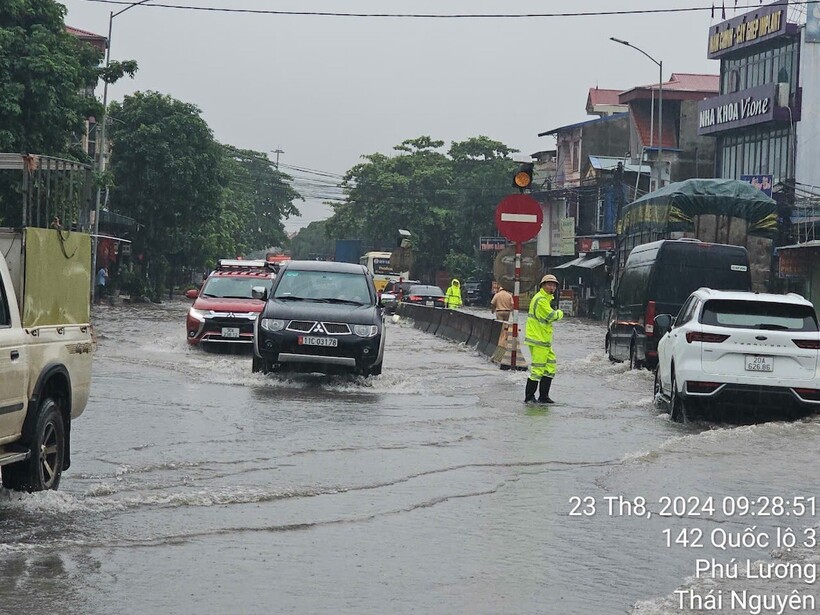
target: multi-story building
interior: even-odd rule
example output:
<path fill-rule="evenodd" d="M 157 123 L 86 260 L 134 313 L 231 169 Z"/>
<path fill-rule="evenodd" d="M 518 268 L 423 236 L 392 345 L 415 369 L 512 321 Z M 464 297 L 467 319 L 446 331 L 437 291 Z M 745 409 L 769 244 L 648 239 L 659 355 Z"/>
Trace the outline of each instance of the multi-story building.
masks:
<path fill-rule="evenodd" d="M 556 140 L 556 175 L 544 181 L 533 191 L 544 210 L 544 224 L 537 240 L 537 252 L 545 268 L 559 270 L 577 286 L 577 304 L 581 314 L 602 316 L 602 291 L 610 287 L 604 256 L 615 248 L 617 220 L 621 206 L 650 189 L 651 164 L 658 150 L 662 149 L 668 177 L 674 180 L 711 176 L 714 163 L 714 143 L 697 135 L 697 102 L 717 93 L 718 75 L 697 75 L 676 72 L 663 86 L 664 130 L 654 123 L 651 111 L 659 116 L 658 84 L 636 87 L 625 91 L 590 88 L 585 109 L 597 118 L 543 132 L 538 136 L 554 136 Z M 664 148 L 658 148 L 662 136 Z"/>
<path fill-rule="evenodd" d="M 716 140 L 716 176 L 751 182 L 776 200 L 779 206 L 778 233 L 774 241 L 756 240 L 759 245 L 748 246 L 755 266 L 767 271 L 765 286 L 773 289 L 796 290 L 820 300 L 820 270 L 812 265 L 820 256 L 812 244 L 818 219 L 820 196 L 820 169 L 817 165 L 820 143 L 816 136 L 820 130 L 820 28 L 812 28 L 820 22 L 820 11 L 811 4 L 808 9 L 808 29 L 805 22 L 807 9 L 802 5 L 792 5 L 786 0 L 781 0 L 723 21 L 709 29 L 708 58 L 720 60 L 720 95 L 699 105 L 699 134 Z M 732 223 L 736 233 L 738 225 L 735 221 L 717 219 L 714 223 L 716 236 L 729 235 L 728 225 Z"/>
<path fill-rule="evenodd" d="M 701 137 L 698 131 L 698 104 L 714 97 L 719 93 L 719 76 L 707 74 L 673 73 L 668 81 L 633 88 L 619 94 L 619 101 L 628 107 L 630 122 L 629 151 L 634 163 L 647 160 L 653 169 L 652 189 L 656 189 L 668 183 L 687 179 L 713 176 L 715 148 L 713 140 Z M 662 103 L 663 113 L 659 112 Z"/>

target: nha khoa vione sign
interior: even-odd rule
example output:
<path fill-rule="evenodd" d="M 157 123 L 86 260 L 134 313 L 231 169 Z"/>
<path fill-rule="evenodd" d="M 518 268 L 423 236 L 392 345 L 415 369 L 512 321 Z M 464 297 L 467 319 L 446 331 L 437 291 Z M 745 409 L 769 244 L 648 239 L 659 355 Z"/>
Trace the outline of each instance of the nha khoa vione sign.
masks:
<path fill-rule="evenodd" d="M 776 116 L 776 90 L 777 84 L 767 84 L 739 92 L 711 98 L 701 101 L 698 106 L 698 134 L 703 135 L 766 122 L 773 120 Z"/>

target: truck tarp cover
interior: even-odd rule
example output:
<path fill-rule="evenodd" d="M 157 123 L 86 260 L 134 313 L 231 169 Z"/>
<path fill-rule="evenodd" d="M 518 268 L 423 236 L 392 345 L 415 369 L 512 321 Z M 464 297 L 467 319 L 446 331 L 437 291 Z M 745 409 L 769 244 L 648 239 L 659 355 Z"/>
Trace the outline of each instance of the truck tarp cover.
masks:
<path fill-rule="evenodd" d="M 730 179 L 690 179 L 670 184 L 659 190 L 647 194 L 623 208 L 619 235 L 630 235 L 642 232 L 668 233 L 678 231 L 694 231 L 695 216 L 706 215 L 716 215 L 736 217 L 748 221 L 748 234 L 773 238 L 777 229 L 777 203 L 749 183 Z"/>
<path fill-rule="evenodd" d="M 90 321 L 89 303 L 91 279 L 91 237 L 86 234 L 28 227 L 25 231 L 26 235 L 25 252 L 25 286 L 22 315 L 23 327 L 32 327 L 67 324 L 84 324 Z"/>

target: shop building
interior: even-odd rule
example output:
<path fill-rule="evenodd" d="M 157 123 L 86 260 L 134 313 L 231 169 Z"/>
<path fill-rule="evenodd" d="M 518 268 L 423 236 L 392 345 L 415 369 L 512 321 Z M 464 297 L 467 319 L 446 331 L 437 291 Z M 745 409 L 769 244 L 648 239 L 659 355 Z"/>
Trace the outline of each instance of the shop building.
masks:
<path fill-rule="evenodd" d="M 708 38 L 708 58 L 720 60 L 720 95 L 699 105 L 699 133 L 716 139 L 716 176 L 748 181 L 775 199 L 779 204 L 778 231 L 773 242 L 748 246 L 753 268 L 766 269 L 765 287 L 772 290 L 797 291 L 820 302 L 820 290 L 813 272 L 818 252 L 813 241 L 820 238 L 815 232 L 820 211 L 820 168 L 817 164 L 820 154 L 820 62 L 820 17 L 815 9 L 780 0 L 724 21 L 710 28 Z M 714 236 L 721 237 L 735 221 L 715 219 Z"/>

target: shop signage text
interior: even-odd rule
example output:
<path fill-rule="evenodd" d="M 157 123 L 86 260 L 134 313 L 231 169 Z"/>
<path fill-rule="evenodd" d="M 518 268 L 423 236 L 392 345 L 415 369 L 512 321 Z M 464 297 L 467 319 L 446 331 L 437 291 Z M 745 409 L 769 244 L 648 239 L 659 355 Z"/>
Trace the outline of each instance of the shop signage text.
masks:
<path fill-rule="evenodd" d="M 698 135 L 704 135 L 740 127 L 771 121 L 774 117 L 776 105 L 776 84 L 768 84 L 743 91 L 723 96 L 715 97 L 701 101 L 698 105 Z"/>
<path fill-rule="evenodd" d="M 507 240 L 503 237 L 479 237 L 479 251 L 501 251 L 507 246 Z"/>
<path fill-rule="evenodd" d="M 757 43 L 785 32 L 786 21 L 787 1 L 781 1 L 726 21 L 709 29 L 708 58 L 713 59 L 740 48 Z"/>
<path fill-rule="evenodd" d="M 578 253 L 582 253 L 602 251 L 615 249 L 615 238 L 613 237 L 592 238 L 588 237 L 576 237 L 576 247 Z"/>
<path fill-rule="evenodd" d="M 736 121 L 769 113 L 770 98 L 756 100 L 751 97 L 747 97 L 738 101 L 727 102 L 717 107 L 709 108 L 699 112 L 699 128 L 707 128 L 719 124 Z"/>

